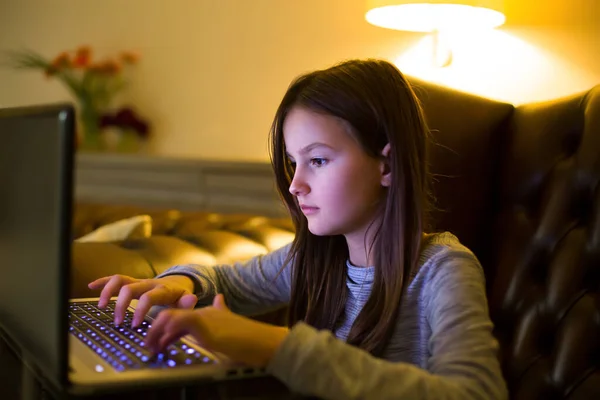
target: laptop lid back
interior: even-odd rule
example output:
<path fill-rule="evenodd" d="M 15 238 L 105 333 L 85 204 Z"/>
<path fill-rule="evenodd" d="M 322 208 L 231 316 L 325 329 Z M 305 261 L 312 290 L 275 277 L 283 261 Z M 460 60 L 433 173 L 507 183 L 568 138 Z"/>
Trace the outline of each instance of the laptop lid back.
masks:
<path fill-rule="evenodd" d="M 67 306 L 71 250 L 70 226 L 71 222 L 74 136 L 74 110 L 70 104 L 47 105 L 0 109 L 0 328 L 21 354 L 26 357 L 53 383 L 60 387 L 67 383 Z"/>

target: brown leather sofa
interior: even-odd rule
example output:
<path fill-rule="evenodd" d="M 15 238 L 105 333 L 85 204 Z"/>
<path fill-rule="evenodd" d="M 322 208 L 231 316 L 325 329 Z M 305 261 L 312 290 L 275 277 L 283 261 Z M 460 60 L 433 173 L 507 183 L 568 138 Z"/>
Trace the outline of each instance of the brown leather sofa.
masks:
<path fill-rule="evenodd" d="M 491 314 L 501 346 L 499 357 L 513 399 L 546 399 L 555 398 L 588 399 L 600 398 L 600 190 L 600 86 L 568 98 L 517 107 L 413 80 L 433 131 L 432 168 L 435 177 L 434 192 L 438 207 L 433 213 L 432 229 L 452 231 L 478 255 L 486 271 Z M 180 263 L 225 263 L 273 250 L 293 238 L 293 228 L 288 220 L 248 215 L 222 215 L 203 212 L 192 213 L 173 210 L 145 210 L 132 207 L 79 205 L 75 214 L 75 235 L 81 235 L 102 224 L 140 213 L 150 213 L 154 219 L 154 235 L 148 239 L 136 239 L 115 243 L 75 243 L 72 296 L 94 296 L 86 287 L 87 282 L 99 276 L 118 273 L 139 277 L 152 277 L 169 266 Z"/>
<path fill-rule="evenodd" d="M 564 99 L 516 107 L 474 98 L 427 86 L 422 94 L 427 114 L 440 146 L 435 146 L 434 171 L 439 173 L 435 193 L 443 210 L 436 213 L 437 228 L 452 230 L 480 256 L 488 281 L 490 310 L 501 346 L 500 356 L 512 399 L 548 399 L 553 398 L 600 399 L 600 186 L 600 86 Z"/>

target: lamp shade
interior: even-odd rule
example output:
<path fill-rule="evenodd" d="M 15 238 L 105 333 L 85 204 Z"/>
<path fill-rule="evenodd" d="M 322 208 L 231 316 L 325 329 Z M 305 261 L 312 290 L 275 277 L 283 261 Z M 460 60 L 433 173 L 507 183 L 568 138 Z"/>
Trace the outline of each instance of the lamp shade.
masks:
<path fill-rule="evenodd" d="M 495 28 L 505 23 L 502 0 L 427 0 L 423 1 L 415 0 L 367 0 L 367 10 L 365 17 L 368 22 L 374 25 L 390 29 L 419 32 L 429 32 L 462 29 Z"/>

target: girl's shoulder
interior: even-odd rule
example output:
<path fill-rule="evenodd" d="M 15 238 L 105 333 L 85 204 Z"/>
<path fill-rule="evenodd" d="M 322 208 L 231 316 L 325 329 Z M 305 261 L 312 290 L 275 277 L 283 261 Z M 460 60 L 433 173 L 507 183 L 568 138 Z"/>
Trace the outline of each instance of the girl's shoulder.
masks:
<path fill-rule="evenodd" d="M 441 268 L 446 264 L 459 264 L 468 265 L 477 269 L 481 268 L 479 261 L 475 255 L 469 248 L 462 244 L 458 238 L 453 234 L 449 232 L 442 232 L 438 233 L 424 234 L 421 247 L 421 251 L 417 267 L 413 274 L 431 273 Z"/>
<path fill-rule="evenodd" d="M 462 252 L 470 254 L 474 256 L 473 252 L 469 248 L 462 244 L 456 236 L 450 232 L 439 232 L 437 233 L 424 233 L 421 248 L 421 256 L 430 257 L 441 253 L 456 252 Z"/>

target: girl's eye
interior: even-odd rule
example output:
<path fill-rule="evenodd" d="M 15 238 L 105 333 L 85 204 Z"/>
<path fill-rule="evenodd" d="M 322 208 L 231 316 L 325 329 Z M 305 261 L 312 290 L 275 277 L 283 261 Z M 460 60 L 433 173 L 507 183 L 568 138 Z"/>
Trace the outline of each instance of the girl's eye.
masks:
<path fill-rule="evenodd" d="M 327 162 L 328 161 L 324 158 L 312 158 L 310 161 L 311 165 L 312 165 L 316 167 L 320 167 L 324 166 Z"/>
<path fill-rule="evenodd" d="M 293 169 L 291 170 L 295 170 L 296 168 L 296 162 L 294 161 L 292 161 L 288 159 L 288 165 Z"/>

